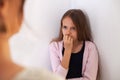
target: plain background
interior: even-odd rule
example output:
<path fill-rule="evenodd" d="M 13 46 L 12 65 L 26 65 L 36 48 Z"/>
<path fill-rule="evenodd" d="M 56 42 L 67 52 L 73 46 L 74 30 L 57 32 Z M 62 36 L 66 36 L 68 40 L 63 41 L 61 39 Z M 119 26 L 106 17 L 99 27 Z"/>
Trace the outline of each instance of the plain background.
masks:
<path fill-rule="evenodd" d="M 24 23 L 27 24 L 26 30 L 23 30 L 24 33 L 19 33 L 24 36 L 21 38 L 22 37 L 15 39 L 13 38 L 11 42 L 11 50 L 13 61 L 17 63 L 26 67 L 30 66 L 31 67 L 39 67 L 37 68 L 43 67 L 47 69 L 51 70 L 50 63 L 49 55 L 48 46 L 51 40 L 58 35 L 59 30 L 60 26 L 60 20 L 62 16 L 68 9 L 72 8 L 76 8 L 81 9 L 88 15 L 91 26 L 93 33 L 94 40 L 97 46 L 99 51 L 100 79 L 101 80 L 120 80 L 120 64 L 119 60 L 120 56 L 120 35 L 119 37 L 120 31 L 120 0 L 26 0 L 26 3 L 24 13 L 25 14 Z"/>

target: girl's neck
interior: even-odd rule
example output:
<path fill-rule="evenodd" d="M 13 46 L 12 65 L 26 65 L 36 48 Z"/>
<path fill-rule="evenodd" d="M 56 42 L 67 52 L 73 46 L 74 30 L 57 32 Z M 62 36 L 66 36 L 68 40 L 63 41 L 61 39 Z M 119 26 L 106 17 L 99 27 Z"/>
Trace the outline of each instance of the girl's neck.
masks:
<path fill-rule="evenodd" d="M 81 49 L 83 45 L 82 46 L 83 42 L 84 41 L 76 41 L 73 43 L 73 47 L 72 52 L 75 53 L 76 53 L 81 50 Z"/>
<path fill-rule="evenodd" d="M 74 40 L 73 47 L 74 48 L 78 46 L 84 42 L 82 41 L 80 41 L 76 40 L 75 42 Z"/>

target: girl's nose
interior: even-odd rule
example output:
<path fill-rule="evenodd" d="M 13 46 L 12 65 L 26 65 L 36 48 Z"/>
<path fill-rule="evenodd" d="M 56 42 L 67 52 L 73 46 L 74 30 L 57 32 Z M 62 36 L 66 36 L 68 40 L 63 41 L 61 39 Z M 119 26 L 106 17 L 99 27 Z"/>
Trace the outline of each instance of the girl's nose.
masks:
<path fill-rule="evenodd" d="M 67 30 L 66 33 L 66 35 L 70 35 L 71 34 L 70 30 Z"/>

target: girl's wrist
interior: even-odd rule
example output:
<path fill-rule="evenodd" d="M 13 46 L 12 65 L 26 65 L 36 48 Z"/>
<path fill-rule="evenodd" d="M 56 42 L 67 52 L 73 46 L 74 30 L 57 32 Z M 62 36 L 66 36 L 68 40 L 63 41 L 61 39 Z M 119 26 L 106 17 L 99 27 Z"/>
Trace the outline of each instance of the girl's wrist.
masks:
<path fill-rule="evenodd" d="M 71 54 L 72 50 L 70 49 L 65 49 L 65 51 L 64 52 L 68 54 Z"/>

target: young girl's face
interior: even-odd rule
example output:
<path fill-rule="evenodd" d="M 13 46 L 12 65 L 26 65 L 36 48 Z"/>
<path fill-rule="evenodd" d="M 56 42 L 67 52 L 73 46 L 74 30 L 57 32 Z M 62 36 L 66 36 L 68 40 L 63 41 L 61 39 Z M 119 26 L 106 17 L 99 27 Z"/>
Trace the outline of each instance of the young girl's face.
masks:
<path fill-rule="evenodd" d="M 73 22 L 70 17 L 65 17 L 62 22 L 62 32 L 63 36 L 67 35 L 71 37 L 72 39 L 73 37 L 73 41 L 76 41 L 77 39 L 77 31 L 76 27 L 73 23 Z"/>

